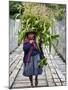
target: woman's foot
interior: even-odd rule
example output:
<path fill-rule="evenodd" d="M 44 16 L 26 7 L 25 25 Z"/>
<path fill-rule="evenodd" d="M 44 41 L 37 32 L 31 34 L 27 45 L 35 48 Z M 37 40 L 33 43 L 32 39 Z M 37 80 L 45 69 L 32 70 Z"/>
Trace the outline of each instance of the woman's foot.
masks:
<path fill-rule="evenodd" d="M 35 85 L 37 88 L 38 84 L 38 81 L 35 81 Z"/>
<path fill-rule="evenodd" d="M 31 85 L 32 88 L 33 86 L 33 79 L 32 75 L 30 76 L 29 77 Z"/>
<path fill-rule="evenodd" d="M 38 76 L 36 76 L 35 79 L 35 85 L 37 88 L 38 84 Z"/>
<path fill-rule="evenodd" d="M 31 83 L 31 87 L 33 87 L 33 83 Z"/>

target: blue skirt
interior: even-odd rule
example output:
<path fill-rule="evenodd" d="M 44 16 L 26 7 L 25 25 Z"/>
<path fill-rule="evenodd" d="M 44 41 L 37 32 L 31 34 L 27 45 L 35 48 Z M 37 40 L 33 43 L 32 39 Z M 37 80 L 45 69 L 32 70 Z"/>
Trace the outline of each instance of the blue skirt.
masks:
<path fill-rule="evenodd" d="M 38 64 L 40 60 L 40 57 L 38 53 L 37 55 L 33 56 L 31 56 L 30 61 L 29 63 L 24 64 L 23 75 L 26 76 L 35 75 L 42 74 L 42 68 L 38 67 Z"/>

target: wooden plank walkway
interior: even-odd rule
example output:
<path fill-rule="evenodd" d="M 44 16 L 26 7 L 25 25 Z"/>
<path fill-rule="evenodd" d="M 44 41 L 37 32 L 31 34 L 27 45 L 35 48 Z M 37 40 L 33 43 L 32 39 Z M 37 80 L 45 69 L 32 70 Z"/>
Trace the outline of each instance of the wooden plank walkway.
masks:
<path fill-rule="evenodd" d="M 38 79 L 39 85 L 38 83 L 38 87 L 42 87 L 53 86 L 62 86 L 66 85 L 66 66 L 64 62 L 62 60 L 57 54 L 53 55 L 48 52 L 48 49 L 46 49 L 43 47 L 44 52 L 45 56 L 49 59 L 47 59 L 47 64 L 48 62 L 47 66 L 45 66 L 43 67 L 43 71 L 42 75 L 39 75 Z M 10 84 L 9 82 L 9 88 L 27 88 L 31 87 L 30 84 L 29 78 L 22 75 L 23 69 L 23 55 L 22 44 L 18 47 L 20 48 L 17 48 L 11 55 L 10 53 L 9 62 L 9 80 Z M 32 82 L 34 83 L 36 81 Z M 54 49 L 53 51 L 55 52 Z M 34 77 L 32 78 L 34 79 Z"/>

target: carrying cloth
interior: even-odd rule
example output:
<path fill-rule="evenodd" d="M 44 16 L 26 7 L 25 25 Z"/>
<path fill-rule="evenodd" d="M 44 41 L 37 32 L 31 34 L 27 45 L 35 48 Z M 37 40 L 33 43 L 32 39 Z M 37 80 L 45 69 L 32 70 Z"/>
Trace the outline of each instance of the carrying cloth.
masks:
<path fill-rule="evenodd" d="M 32 52 L 33 48 L 37 48 L 37 46 L 36 42 L 33 42 L 31 47 L 28 52 L 24 57 L 24 61 L 25 63 L 29 63 Z M 28 40 L 25 42 L 30 42 Z"/>

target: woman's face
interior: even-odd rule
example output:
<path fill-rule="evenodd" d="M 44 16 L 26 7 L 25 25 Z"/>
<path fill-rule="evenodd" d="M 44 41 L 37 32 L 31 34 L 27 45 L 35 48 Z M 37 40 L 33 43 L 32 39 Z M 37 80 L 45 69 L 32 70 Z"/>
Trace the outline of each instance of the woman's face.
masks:
<path fill-rule="evenodd" d="M 28 38 L 31 40 L 34 39 L 34 34 L 28 34 Z"/>

